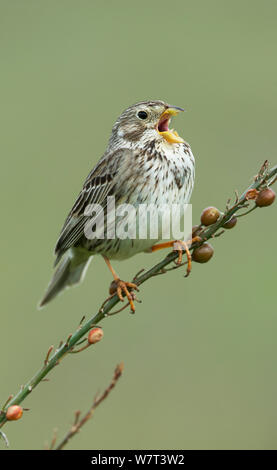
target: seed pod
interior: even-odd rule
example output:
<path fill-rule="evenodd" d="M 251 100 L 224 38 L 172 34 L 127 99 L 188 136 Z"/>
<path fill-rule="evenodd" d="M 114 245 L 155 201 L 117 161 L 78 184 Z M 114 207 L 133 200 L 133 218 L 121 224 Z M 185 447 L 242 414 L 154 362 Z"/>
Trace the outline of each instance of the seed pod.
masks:
<path fill-rule="evenodd" d="M 197 262 L 200 263 L 205 263 L 209 261 L 213 255 L 214 251 L 212 246 L 208 243 L 204 243 L 199 247 L 195 248 L 192 254 L 192 259 Z"/>
<path fill-rule="evenodd" d="M 218 219 L 220 215 L 220 213 L 217 208 L 213 207 L 209 207 L 205 209 L 204 209 L 201 215 L 201 223 L 206 226 L 208 226 L 214 224 Z"/>
<path fill-rule="evenodd" d="M 259 193 L 256 199 L 256 205 L 259 207 L 263 207 L 271 205 L 274 201 L 275 200 L 276 194 L 272 189 L 268 188 L 259 192 Z"/>
<path fill-rule="evenodd" d="M 196 225 L 192 227 L 192 231 L 191 238 L 192 238 L 196 237 L 199 232 L 201 231 L 201 227 L 200 225 Z"/>
<path fill-rule="evenodd" d="M 117 283 L 114 281 L 112 281 L 109 288 L 109 293 L 110 295 L 114 295 L 117 291 Z"/>
<path fill-rule="evenodd" d="M 20 419 L 23 413 L 23 409 L 21 406 L 17 405 L 13 405 L 9 407 L 8 408 L 6 414 L 6 419 L 12 421 L 12 420 L 16 420 Z"/>
<path fill-rule="evenodd" d="M 92 329 L 91 329 L 88 335 L 88 343 L 90 344 L 94 344 L 100 341 L 102 338 L 104 334 L 102 329 L 97 327 Z"/>
<path fill-rule="evenodd" d="M 236 225 L 237 221 L 237 217 L 236 216 L 232 216 L 228 221 L 223 224 L 223 228 L 227 229 L 231 229 L 232 228 Z"/>

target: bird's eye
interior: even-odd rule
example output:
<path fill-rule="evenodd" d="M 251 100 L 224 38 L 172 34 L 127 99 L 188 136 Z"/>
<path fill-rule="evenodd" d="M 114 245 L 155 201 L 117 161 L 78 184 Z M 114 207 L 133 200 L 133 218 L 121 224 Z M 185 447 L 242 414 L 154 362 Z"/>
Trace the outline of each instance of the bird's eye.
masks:
<path fill-rule="evenodd" d="M 138 113 L 138 117 L 141 119 L 143 119 L 143 120 L 147 118 L 148 116 L 147 112 L 143 111 L 139 111 Z"/>

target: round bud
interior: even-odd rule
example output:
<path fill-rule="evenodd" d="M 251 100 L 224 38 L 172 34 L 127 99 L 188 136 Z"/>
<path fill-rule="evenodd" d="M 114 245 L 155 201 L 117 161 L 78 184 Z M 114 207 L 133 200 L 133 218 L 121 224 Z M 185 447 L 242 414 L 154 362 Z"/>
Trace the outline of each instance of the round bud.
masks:
<path fill-rule="evenodd" d="M 90 344 L 94 344 L 100 341 L 102 338 L 104 334 L 102 329 L 97 327 L 92 329 L 91 329 L 88 335 L 88 343 Z"/>
<path fill-rule="evenodd" d="M 20 419 L 23 413 L 23 409 L 21 406 L 17 405 L 13 405 L 13 406 L 8 407 L 6 414 L 6 419 L 9 420 L 16 420 Z"/>
<path fill-rule="evenodd" d="M 206 226 L 208 226 L 214 224 L 218 219 L 220 215 L 220 213 L 217 208 L 213 207 L 209 207 L 205 209 L 204 209 L 201 215 L 201 223 Z"/>
<path fill-rule="evenodd" d="M 223 224 L 223 228 L 227 229 L 231 229 L 232 228 L 236 225 L 237 221 L 237 217 L 236 216 L 232 216 L 230 219 Z"/>
<path fill-rule="evenodd" d="M 192 259 L 197 262 L 200 263 L 205 263 L 209 261 L 213 255 L 214 251 L 212 246 L 211 245 L 207 243 L 203 243 L 200 247 L 195 248 L 192 254 Z"/>
<path fill-rule="evenodd" d="M 268 188 L 259 192 L 259 193 L 256 199 L 256 205 L 259 207 L 263 207 L 271 205 L 274 201 L 275 200 L 276 194 L 272 189 Z"/>
<path fill-rule="evenodd" d="M 117 291 L 117 283 L 114 281 L 112 281 L 109 288 L 109 293 L 110 295 L 114 295 Z"/>
<path fill-rule="evenodd" d="M 196 225 L 192 227 L 192 231 L 191 238 L 192 238 L 196 237 L 199 232 L 201 231 L 201 227 L 200 225 Z"/>

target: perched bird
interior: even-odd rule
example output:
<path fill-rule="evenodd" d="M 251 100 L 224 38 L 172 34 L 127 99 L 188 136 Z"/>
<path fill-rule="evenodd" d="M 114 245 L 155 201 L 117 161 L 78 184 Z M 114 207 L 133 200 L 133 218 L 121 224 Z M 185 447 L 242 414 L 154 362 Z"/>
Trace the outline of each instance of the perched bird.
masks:
<path fill-rule="evenodd" d="M 41 308 L 65 288 L 81 281 L 94 254 L 102 255 L 114 278 L 115 289 L 121 301 L 126 294 L 133 311 L 134 307 L 132 291 L 137 288 L 136 284 L 122 281 L 115 272 L 110 263 L 110 259 L 123 260 L 143 251 L 151 252 L 161 248 L 173 247 L 174 241 L 157 244 L 162 238 L 160 232 L 156 239 L 147 238 L 123 239 L 116 236 L 112 238 L 107 236 L 111 224 L 107 217 L 107 202 L 109 197 L 114 197 L 115 207 L 124 204 L 130 204 L 136 209 L 129 218 L 128 223 L 136 225 L 138 220 L 138 209 L 141 204 L 154 204 L 158 211 L 162 210 L 164 204 L 185 204 L 189 202 L 194 184 L 194 158 L 189 145 L 173 130 L 169 129 L 170 119 L 184 109 L 175 106 L 171 106 L 162 101 L 143 101 L 128 107 L 115 122 L 106 151 L 86 179 L 82 190 L 66 219 L 55 248 L 57 268 L 41 302 Z M 89 221 L 91 230 L 99 215 L 92 216 L 87 211 L 91 204 L 97 204 L 104 209 L 103 227 L 105 231 L 105 237 L 93 238 L 86 236 L 86 227 Z M 179 244 L 180 252 L 184 248 Z M 181 254 L 178 259 L 182 260 Z"/>

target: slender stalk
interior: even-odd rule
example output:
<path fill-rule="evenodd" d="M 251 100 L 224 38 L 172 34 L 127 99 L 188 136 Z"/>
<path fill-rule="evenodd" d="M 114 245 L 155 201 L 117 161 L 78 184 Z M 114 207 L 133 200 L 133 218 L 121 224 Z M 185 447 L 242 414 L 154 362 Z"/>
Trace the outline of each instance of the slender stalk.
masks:
<path fill-rule="evenodd" d="M 56 447 L 54 450 L 62 450 L 72 437 L 77 434 L 87 421 L 91 419 L 96 409 L 107 397 L 115 386 L 122 374 L 123 368 L 123 363 L 116 366 L 112 380 L 109 385 L 105 390 L 99 397 L 95 398 L 93 404 L 85 415 L 81 419 L 79 411 L 75 413 L 75 421 L 73 425 L 72 425 L 70 429 L 61 441 Z"/>
<path fill-rule="evenodd" d="M 29 396 L 36 387 L 45 377 L 72 349 L 85 335 L 92 327 L 107 317 L 112 308 L 120 301 L 116 294 L 106 301 L 97 313 L 86 322 L 79 326 L 79 327 L 54 353 L 51 358 L 50 356 L 52 351 L 51 347 L 48 352 L 43 366 L 19 391 L 8 403 L 8 406 L 20 404 L 27 396 Z M 276 181 L 277 169 L 277 165 L 270 170 L 268 168 L 268 162 L 265 162 L 261 168 L 252 185 L 250 185 L 236 201 L 234 205 L 226 210 L 222 217 L 214 224 L 204 229 L 200 234 L 202 241 L 191 245 L 190 250 L 192 250 L 214 236 L 219 229 L 239 210 L 243 208 L 247 200 L 246 196 L 248 191 L 252 189 L 260 189 L 270 185 Z M 178 252 L 172 252 L 149 270 L 140 274 L 135 278 L 135 282 L 138 286 L 142 284 L 152 277 L 163 272 L 164 268 L 174 261 L 178 256 Z M 0 427 L 2 427 L 7 420 L 5 415 L 6 407 L 0 413 Z"/>

